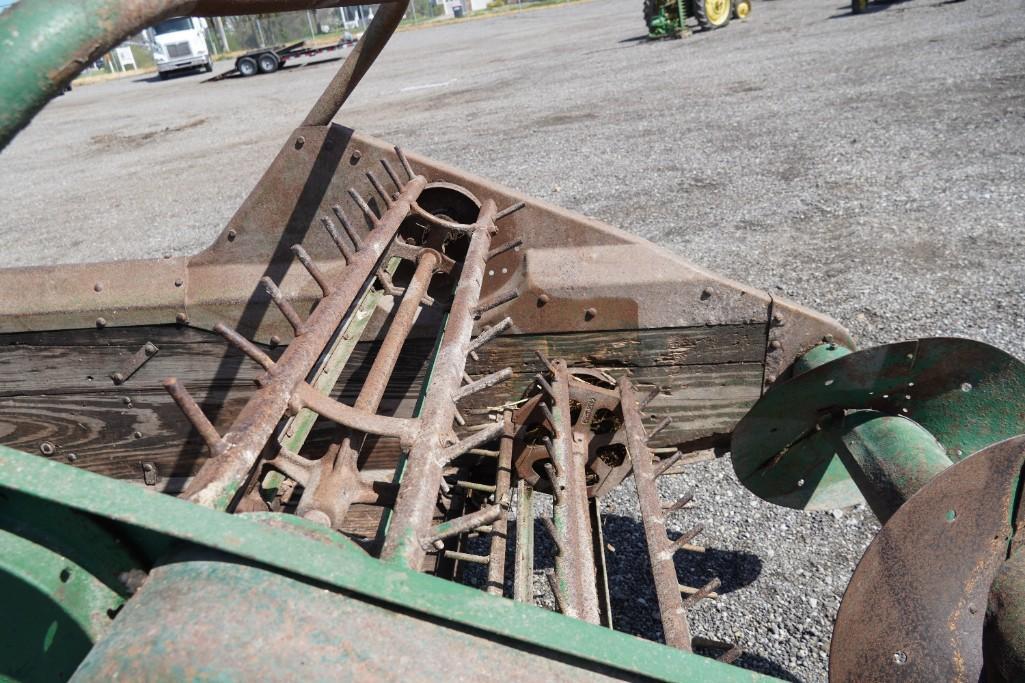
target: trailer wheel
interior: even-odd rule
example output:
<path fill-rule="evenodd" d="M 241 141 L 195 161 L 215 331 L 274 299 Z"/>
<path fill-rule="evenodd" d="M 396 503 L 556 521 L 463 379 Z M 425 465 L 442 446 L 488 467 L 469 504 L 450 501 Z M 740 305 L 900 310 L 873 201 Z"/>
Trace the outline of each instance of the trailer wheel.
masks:
<path fill-rule="evenodd" d="M 737 0 L 734 10 L 734 16 L 739 19 L 745 19 L 750 15 L 751 9 L 751 4 L 750 0 Z"/>
<path fill-rule="evenodd" d="M 707 30 L 718 29 L 728 24 L 733 13 L 733 0 L 694 0 L 693 5 L 694 15 L 702 29 Z"/>
<path fill-rule="evenodd" d="M 255 75 L 259 70 L 256 60 L 250 57 L 244 57 L 237 60 L 236 67 L 241 76 L 245 77 Z"/>
<path fill-rule="evenodd" d="M 868 0 L 852 0 L 851 9 L 853 14 L 859 14 L 864 12 L 867 8 Z"/>
<path fill-rule="evenodd" d="M 279 67 L 279 61 L 276 55 L 269 53 L 263 53 L 258 57 L 259 69 L 261 73 L 274 73 Z"/>

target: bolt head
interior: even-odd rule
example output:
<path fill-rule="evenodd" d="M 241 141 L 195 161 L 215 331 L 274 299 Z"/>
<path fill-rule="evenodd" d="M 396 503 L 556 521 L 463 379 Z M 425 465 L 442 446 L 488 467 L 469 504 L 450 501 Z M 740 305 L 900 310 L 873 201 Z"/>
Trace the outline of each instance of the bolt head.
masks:
<path fill-rule="evenodd" d="M 125 380 L 124 374 L 120 372 L 116 372 L 111 375 L 111 379 L 113 380 L 115 384 L 122 384 Z"/>
<path fill-rule="evenodd" d="M 47 456 L 52 455 L 55 451 L 55 445 L 48 441 L 45 441 L 40 444 L 40 450 L 42 454 Z"/>
<path fill-rule="evenodd" d="M 235 229 L 230 229 L 227 233 L 227 237 L 228 241 L 233 241 L 237 238 L 237 233 Z"/>
<path fill-rule="evenodd" d="M 769 345 L 770 349 L 774 350 L 778 350 L 783 347 L 782 346 L 781 342 L 777 340 L 772 340 Z"/>
<path fill-rule="evenodd" d="M 176 320 L 179 324 L 183 324 L 187 322 L 188 318 L 186 312 L 178 312 L 176 315 Z"/>
<path fill-rule="evenodd" d="M 131 398 L 126 396 L 122 400 L 123 404 L 131 406 L 132 402 Z"/>
<path fill-rule="evenodd" d="M 281 340 L 279 336 L 275 335 L 274 335 L 270 337 L 269 342 L 272 347 L 275 347 L 281 344 Z"/>
<path fill-rule="evenodd" d="M 354 150 L 350 157 L 350 164 L 355 165 L 361 160 L 362 156 L 362 152 L 359 150 Z"/>
<path fill-rule="evenodd" d="M 300 149 L 304 146 L 305 142 L 304 136 L 298 136 L 295 141 L 294 145 L 296 150 Z"/>
<path fill-rule="evenodd" d="M 144 346 L 144 353 L 148 355 L 152 355 L 157 352 L 157 348 L 151 343 L 147 342 Z"/>
<path fill-rule="evenodd" d="M 133 438 L 137 439 L 142 438 L 143 435 L 141 431 L 134 431 L 133 434 Z"/>
<path fill-rule="evenodd" d="M 174 283 L 175 287 L 179 287 L 183 286 L 183 281 L 181 278 L 177 278 Z"/>
<path fill-rule="evenodd" d="M 76 461 L 78 456 L 74 453 L 68 453 L 66 457 L 67 461 L 72 463 Z"/>
<path fill-rule="evenodd" d="M 101 329 L 105 327 L 106 327 L 107 323 L 106 319 L 102 317 L 98 317 L 95 322 L 97 328 Z"/>
<path fill-rule="evenodd" d="M 545 293 L 541 293 L 537 298 L 538 305 L 541 306 L 546 305 L 550 300 L 550 296 Z"/>
<path fill-rule="evenodd" d="M 101 292 L 104 288 L 104 286 L 102 282 L 96 282 L 94 285 L 94 291 L 97 292 Z"/>
<path fill-rule="evenodd" d="M 586 320 L 591 320 L 596 317 L 598 312 L 596 308 L 592 307 L 588 307 L 584 312 L 584 316 Z"/>

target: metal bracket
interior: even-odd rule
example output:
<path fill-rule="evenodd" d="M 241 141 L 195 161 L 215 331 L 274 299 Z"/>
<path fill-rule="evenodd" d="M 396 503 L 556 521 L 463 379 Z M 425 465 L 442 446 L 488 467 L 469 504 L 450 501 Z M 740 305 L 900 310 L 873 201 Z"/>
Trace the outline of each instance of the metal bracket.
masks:
<path fill-rule="evenodd" d="M 115 385 L 120 385 L 125 382 L 134 374 L 151 358 L 159 352 L 159 348 L 151 342 L 147 341 L 143 346 L 130 357 L 123 368 L 110 374 L 110 377 Z"/>

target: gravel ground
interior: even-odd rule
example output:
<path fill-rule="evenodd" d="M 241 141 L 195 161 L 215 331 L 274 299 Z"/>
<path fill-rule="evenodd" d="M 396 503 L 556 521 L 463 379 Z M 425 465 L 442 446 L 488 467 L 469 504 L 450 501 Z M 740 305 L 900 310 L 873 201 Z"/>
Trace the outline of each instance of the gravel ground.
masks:
<path fill-rule="evenodd" d="M 841 0 L 775 0 L 757 3 L 750 21 L 678 41 L 646 43 L 639 0 L 594 1 L 397 35 L 339 121 L 635 232 L 724 275 L 782 294 L 839 318 L 865 346 L 925 335 L 969 335 L 1025 356 L 1023 265 L 1025 114 L 1025 28 L 1022 0 L 914 0 L 872 5 L 869 14 L 852 18 Z M 12 241 L 0 253 L 0 266 L 192 253 L 212 241 L 334 72 L 327 63 L 252 79 L 200 85 L 201 76 L 132 79 L 79 88 L 57 100 L 0 157 L 0 184 L 6 195 L 0 233 Z M 680 577 L 695 586 L 714 575 L 722 579 L 721 599 L 704 603 L 691 615 L 697 634 L 736 640 L 749 652 L 739 663 L 792 680 L 824 681 L 831 624 L 852 568 L 878 526 L 864 509 L 808 514 L 763 505 L 735 482 L 727 459 L 697 465 L 660 483 L 668 500 L 694 485 L 697 504 L 678 514 L 677 532 L 700 520 L 708 553 L 680 558 Z M 642 579 L 646 562 L 630 484 L 603 500 L 617 626 L 632 633 L 659 637 L 653 590 Z"/>

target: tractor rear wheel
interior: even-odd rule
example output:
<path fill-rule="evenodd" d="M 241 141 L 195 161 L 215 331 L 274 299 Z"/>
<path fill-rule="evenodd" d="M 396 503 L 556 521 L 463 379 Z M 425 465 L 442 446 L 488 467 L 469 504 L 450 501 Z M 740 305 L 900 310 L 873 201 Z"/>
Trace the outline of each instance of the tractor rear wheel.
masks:
<path fill-rule="evenodd" d="M 739 19 L 746 19 L 749 15 L 751 11 L 751 4 L 750 0 L 736 0 L 734 8 L 734 16 Z"/>
<path fill-rule="evenodd" d="M 733 0 L 693 0 L 693 8 L 694 16 L 702 29 L 707 30 L 718 29 L 728 24 L 733 13 Z"/>

